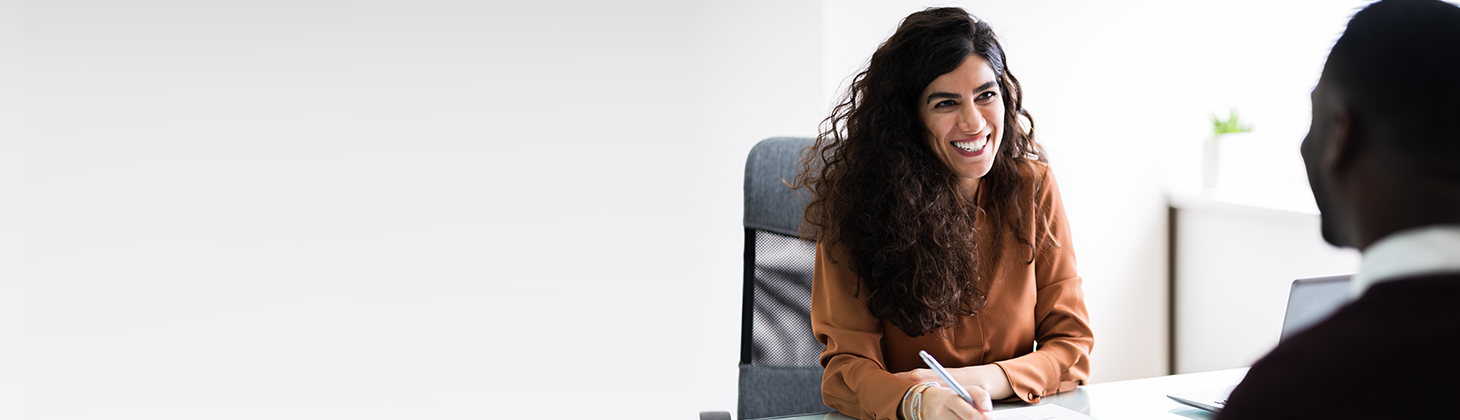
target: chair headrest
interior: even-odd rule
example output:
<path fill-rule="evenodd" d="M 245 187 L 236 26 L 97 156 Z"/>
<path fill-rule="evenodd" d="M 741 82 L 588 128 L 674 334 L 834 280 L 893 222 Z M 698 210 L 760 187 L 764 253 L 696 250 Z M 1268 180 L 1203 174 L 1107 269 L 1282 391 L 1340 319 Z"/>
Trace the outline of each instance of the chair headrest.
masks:
<path fill-rule="evenodd" d="M 800 162 L 801 152 L 814 144 L 814 138 L 796 137 L 778 137 L 763 140 L 751 149 L 746 163 L 744 192 L 745 196 L 744 227 L 798 237 L 805 207 L 812 197 L 809 191 L 790 189 L 801 167 Z"/>

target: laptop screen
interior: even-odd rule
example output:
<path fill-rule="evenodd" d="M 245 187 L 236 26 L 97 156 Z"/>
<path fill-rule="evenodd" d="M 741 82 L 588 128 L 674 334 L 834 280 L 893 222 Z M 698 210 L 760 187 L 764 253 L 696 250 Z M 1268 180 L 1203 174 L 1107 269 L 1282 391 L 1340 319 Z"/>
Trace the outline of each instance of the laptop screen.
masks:
<path fill-rule="evenodd" d="M 1295 280 L 1292 286 L 1280 337 L 1280 342 L 1325 319 L 1340 307 L 1350 301 L 1350 275 L 1336 276 Z"/>

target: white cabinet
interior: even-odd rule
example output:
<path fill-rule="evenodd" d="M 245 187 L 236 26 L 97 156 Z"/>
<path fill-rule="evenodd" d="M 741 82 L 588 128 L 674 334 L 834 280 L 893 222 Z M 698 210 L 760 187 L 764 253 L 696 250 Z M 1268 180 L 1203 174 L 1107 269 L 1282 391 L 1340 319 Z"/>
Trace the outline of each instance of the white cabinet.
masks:
<path fill-rule="evenodd" d="M 1319 215 L 1313 210 L 1279 209 L 1207 197 L 1173 196 L 1171 200 L 1172 214 L 1172 264 L 1171 297 L 1173 324 L 1172 352 L 1174 373 L 1189 373 L 1249 366 L 1277 344 L 1290 285 L 1293 279 L 1353 273 L 1358 268 L 1359 254 L 1351 249 L 1338 249 L 1323 241 L 1319 228 Z"/>

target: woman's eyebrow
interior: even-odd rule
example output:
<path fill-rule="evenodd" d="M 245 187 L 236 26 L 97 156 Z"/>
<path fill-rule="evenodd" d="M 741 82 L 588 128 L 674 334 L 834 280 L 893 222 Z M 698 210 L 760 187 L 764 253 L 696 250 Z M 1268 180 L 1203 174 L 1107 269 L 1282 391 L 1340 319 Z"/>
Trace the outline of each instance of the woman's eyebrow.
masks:
<path fill-rule="evenodd" d="M 961 95 L 956 93 L 940 92 L 936 92 L 928 95 L 924 104 L 932 102 L 935 99 L 962 99 Z M 996 85 L 996 81 L 989 81 L 973 89 L 972 92 L 980 92 L 992 88 Z"/>
<path fill-rule="evenodd" d="M 960 99 L 963 97 L 959 94 L 955 93 L 940 92 L 936 92 L 929 95 L 925 103 L 929 103 L 936 99 Z"/>

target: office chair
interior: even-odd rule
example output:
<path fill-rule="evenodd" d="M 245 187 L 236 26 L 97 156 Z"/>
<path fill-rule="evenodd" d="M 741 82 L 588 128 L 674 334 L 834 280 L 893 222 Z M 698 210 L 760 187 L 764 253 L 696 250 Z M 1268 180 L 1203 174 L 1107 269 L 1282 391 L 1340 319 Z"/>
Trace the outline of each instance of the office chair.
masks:
<path fill-rule="evenodd" d="M 834 411 L 823 404 L 820 386 L 823 370 L 819 363 L 819 356 L 824 347 L 813 337 L 810 325 L 811 284 L 815 255 L 815 243 L 799 237 L 803 211 L 810 198 L 810 192 L 793 190 L 789 187 L 799 171 L 801 152 L 813 144 L 814 139 L 781 137 L 764 140 L 752 148 L 746 163 L 743 225 L 745 235 L 741 345 L 739 366 L 738 417 L 744 419 Z M 727 412 L 701 412 L 701 420 L 730 418 Z"/>

